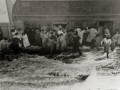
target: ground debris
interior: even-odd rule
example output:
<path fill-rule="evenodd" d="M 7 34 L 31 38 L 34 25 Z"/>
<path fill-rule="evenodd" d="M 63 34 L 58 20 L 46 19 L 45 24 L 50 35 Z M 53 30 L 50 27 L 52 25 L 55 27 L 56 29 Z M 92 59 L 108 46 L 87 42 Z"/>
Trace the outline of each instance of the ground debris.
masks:
<path fill-rule="evenodd" d="M 88 75 L 79 75 L 75 78 L 78 80 L 85 80 L 90 76 Z"/>
<path fill-rule="evenodd" d="M 74 82 L 71 84 L 75 84 L 73 83 L 78 82 L 84 81 L 83 82 L 87 81 L 87 78 L 88 80 L 90 76 L 89 76 L 92 70 L 95 66 L 99 66 L 99 67 L 95 69 L 99 72 L 102 71 L 103 76 L 106 68 L 106 67 L 103 67 L 109 64 L 110 64 L 111 67 L 113 63 L 109 62 L 109 60 L 102 60 L 98 62 L 93 59 L 98 58 L 101 56 L 101 53 L 92 52 L 94 53 L 89 52 L 85 52 L 86 55 L 84 56 L 76 56 L 79 54 L 75 53 L 71 53 L 73 54 L 68 53 L 64 53 L 60 54 L 52 55 L 52 57 L 48 55 L 44 56 L 33 55 L 25 54 L 21 54 L 21 56 L 17 59 L 13 60 L 13 61 L 6 64 L 4 68 L 7 70 L 2 69 L 1 71 L 6 71 L 10 72 L 5 74 L 3 73 L 1 74 L 7 78 L 5 81 L 3 77 L 4 82 L 0 82 L 0 83 L 4 84 L 5 87 L 6 83 L 6 82 L 10 82 L 9 84 L 17 87 L 18 89 L 19 87 L 19 86 L 24 88 L 26 87 L 35 88 L 39 90 L 40 88 L 46 88 L 48 85 L 48 89 L 51 86 L 55 86 L 63 84 L 69 84 L 69 86 L 72 86 L 68 83 L 70 82 Z M 111 72 L 104 75 L 108 75 L 113 74 L 119 73 L 119 69 L 115 71 L 114 69 L 107 67 L 107 69 L 112 71 Z M 114 60 L 115 63 L 120 64 L 120 63 L 116 61 Z M 94 77 L 90 80 L 89 86 L 91 82 Z M 11 77 L 15 77 L 12 79 L 11 81 Z M 14 89 L 9 89 L 12 90 L 16 90 Z M 114 67 L 115 69 L 118 67 Z M 104 64 L 104 65 L 101 64 L 105 63 Z M 1 81 L 3 80 L 1 79 L 0 79 Z M 27 89 L 22 89 L 25 90 Z M 30 89 L 33 90 L 35 89 Z M 73 89 L 68 89 L 71 90 Z M 44 89 L 40 89 L 42 90 Z M 51 90 L 53 90 L 52 88 Z M 63 88 L 62 90 L 64 90 Z M 81 90 L 83 90 L 82 88 Z M 54 59 L 56 60 L 53 60 Z M 98 69 L 100 70 L 97 70 Z M 15 78 L 17 79 L 14 79 Z"/>
<path fill-rule="evenodd" d="M 113 60 L 113 62 L 103 65 L 102 65 L 98 67 L 95 68 L 99 69 L 103 69 L 104 71 L 105 68 L 114 69 L 119 69 L 120 67 L 120 61 L 118 60 Z"/>
<path fill-rule="evenodd" d="M 66 67 L 66 65 L 63 65 L 63 61 L 64 62 L 68 64 L 69 62 L 69 64 L 73 62 L 73 59 L 71 59 L 72 55 L 71 55 L 67 53 L 64 53 L 64 54 L 60 54 L 64 56 L 65 55 L 65 57 L 61 59 L 64 59 L 62 60 L 58 60 L 48 59 L 44 56 L 32 55 L 25 54 L 21 54 L 21 57 L 17 59 L 15 59 L 12 61 L 6 64 L 3 68 L 2 70 L 1 68 L 1 72 L 6 72 L 4 73 L 1 74 L 5 74 L 9 76 L 19 77 L 22 76 L 23 78 L 23 74 L 25 76 L 34 75 L 32 74 L 37 74 L 41 76 L 41 75 L 45 75 L 56 76 L 54 77 L 58 76 L 62 76 L 66 77 L 71 76 L 76 74 L 72 73 L 72 74 L 70 73 L 74 71 L 74 70 L 78 71 L 80 69 L 77 69 L 72 66 L 73 68 L 71 69 L 70 67 Z M 74 54 L 73 56 L 76 56 Z M 77 53 L 76 55 L 77 56 Z M 76 57 L 73 57 L 74 58 Z"/>
<path fill-rule="evenodd" d="M 82 57 L 87 57 L 85 55 L 83 56 L 79 56 L 79 54 L 78 53 L 74 53 L 70 54 L 71 53 L 63 53 L 59 55 L 56 55 L 54 58 L 54 60 L 59 60 L 63 62 L 64 63 L 69 64 L 73 63 L 76 59 L 77 58 L 79 58 L 79 62 L 80 60 L 84 60 L 86 59 Z"/>
<path fill-rule="evenodd" d="M 107 59 L 105 58 L 107 57 L 103 57 L 95 59 L 95 61 L 99 61 Z"/>

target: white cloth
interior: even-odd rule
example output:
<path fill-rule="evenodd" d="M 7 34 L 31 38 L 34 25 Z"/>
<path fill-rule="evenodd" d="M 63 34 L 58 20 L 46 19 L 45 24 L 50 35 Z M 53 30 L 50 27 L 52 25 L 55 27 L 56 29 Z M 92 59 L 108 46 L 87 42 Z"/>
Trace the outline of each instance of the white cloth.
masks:
<path fill-rule="evenodd" d="M 83 35 L 85 31 L 86 30 L 84 30 L 80 32 L 79 35 L 81 39 L 80 40 L 80 44 L 82 44 L 83 39 Z"/>
<path fill-rule="evenodd" d="M 96 29 L 95 28 L 91 28 L 89 32 L 90 32 L 88 36 L 86 41 L 88 42 L 92 42 L 92 41 L 96 36 L 98 33 Z"/>
<path fill-rule="evenodd" d="M 105 47 L 106 46 L 111 45 L 112 42 L 111 39 L 108 39 L 104 38 L 101 42 L 101 46 L 103 43 Z"/>
<path fill-rule="evenodd" d="M 62 34 L 64 33 L 60 30 L 58 30 L 58 33 L 59 35 Z"/>
<path fill-rule="evenodd" d="M 81 32 L 81 28 L 77 28 L 76 30 L 78 33 Z"/>
<path fill-rule="evenodd" d="M 81 44 L 82 42 L 83 37 L 82 39 L 83 36 L 82 33 L 81 28 L 77 28 L 76 30 L 78 33 L 79 38 L 80 37 L 79 43 Z"/>
<path fill-rule="evenodd" d="M 22 39 L 23 37 L 23 44 L 25 48 L 30 45 L 27 34 L 26 34 L 24 35 L 23 35 Z"/>

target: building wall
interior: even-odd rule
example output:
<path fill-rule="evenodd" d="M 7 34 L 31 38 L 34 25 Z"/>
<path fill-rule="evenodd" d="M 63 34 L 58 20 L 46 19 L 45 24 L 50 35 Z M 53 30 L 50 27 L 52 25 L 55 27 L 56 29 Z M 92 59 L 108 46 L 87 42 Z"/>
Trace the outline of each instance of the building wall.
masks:
<path fill-rule="evenodd" d="M 3 37 L 7 37 L 9 40 L 11 37 L 11 29 L 15 28 L 14 27 L 13 22 L 12 13 L 13 5 L 10 0 L 5 0 L 7 7 L 8 14 L 9 20 L 8 24 L 7 22 L 5 23 L 0 23 L 0 27 L 2 31 Z"/>
<path fill-rule="evenodd" d="M 13 5 L 11 1 L 10 0 L 6 0 L 6 1 L 8 12 L 10 23 L 11 24 L 13 24 L 13 20 L 12 15 Z"/>
<path fill-rule="evenodd" d="M 82 0 L 65 1 L 56 0 L 55 2 L 55 0 L 51 1 L 47 0 L 49 1 L 44 1 L 36 0 L 38 1 L 32 0 L 18 0 L 19 3 L 16 3 L 16 5 L 14 5 L 19 7 L 16 7 L 16 12 L 15 10 L 14 14 L 25 15 L 82 15 L 99 14 L 103 15 L 108 14 L 119 14 L 120 12 L 120 8 L 119 10 L 120 6 L 118 5 L 120 5 L 120 1 L 118 0 L 98 0 L 100 1 L 96 0 L 84 0 L 80 1 Z"/>
<path fill-rule="evenodd" d="M 25 25 L 29 24 L 28 23 L 32 25 L 32 24 L 39 25 L 45 25 L 49 24 L 52 25 L 56 23 L 67 23 L 69 27 L 70 26 L 80 27 L 93 26 L 97 26 L 99 25 L 99 21 L 113 21 L 113 27 L 116 27 L 117 24 L 114 23 L 117 23 L 115 22 L 120 20 L 120 0 L 17 0 L 17 1 L 14 6 L 13 11 L 13 19 L 14 21 L 21 20 L 25 22 Z"/>

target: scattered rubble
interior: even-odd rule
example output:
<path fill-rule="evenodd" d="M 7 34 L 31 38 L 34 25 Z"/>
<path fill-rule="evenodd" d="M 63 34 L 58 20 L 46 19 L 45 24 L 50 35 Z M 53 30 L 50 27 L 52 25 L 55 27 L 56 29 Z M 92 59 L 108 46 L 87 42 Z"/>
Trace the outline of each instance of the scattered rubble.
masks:
<path fill-rule="evenodd" d="M 0 85 L 2 84 L 6 85 L 7 81 L 8 83 L 9 81 L 8 86 L 13 85 L 17 87 L 19 86 L 25 88 L 26 86 L 30 88 L 34 87 L 37 88 L 46 88 L 51 86 L 55 86 L 63 84 L 65 85 L 66 83 L 69 84 L 69 82 L 72 82 L 72 84 L 76 82 L 81 82 L 81 81 L 86 83 L 85 86 L 86 86 L 91 83 L 91 80 L 95 80 L 97 76 L 104 76 L 119 75 L 120 69 L 119 71 L 120 64 L 119 59 L 119 55 L 115 53 L 110 53 L 110 58 L 107 59 L 101 52 L 95 53 L 97 52 L 85 52 L 85 54 L 84 56 L 80 56 L 76 53 L 72 54 L 68 53 L 63 53 L 59 55 L 53 55 L 52 59 L 51 57 L 50 59 L 49 56 L 41 56 L 37 55 L 21 54 L 18 59 L 14 59 L 14 60 L 5 64 L 4 68 L 0 69 Z M 91 73 L 94 67 L 96 67 L 95 69 L 96 71 L 92 73 Z M 78 89 L 73 88 L 75 89 L 70 89 L 72 90 L 76 90 Z M 81 89 L 82 90 L 84 90 L 85 89 Z M 70 86 L 72 85 L 67 85 Z M 29 89 L 32 90 L 34 89 Z"/>
<path fill-rule="evenodd" d="M 81 80 L 86 80 L 88 76 L 89 78 L 89 75 L 88 75 L 78 75 L 76 78 L 76 79 Z"/>

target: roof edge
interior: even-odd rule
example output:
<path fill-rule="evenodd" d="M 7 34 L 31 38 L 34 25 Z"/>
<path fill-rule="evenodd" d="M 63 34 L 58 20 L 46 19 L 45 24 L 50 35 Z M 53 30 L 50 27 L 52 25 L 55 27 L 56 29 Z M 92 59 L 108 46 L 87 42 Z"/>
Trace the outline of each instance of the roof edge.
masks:
<path fill-rule="evenodd" d="M 106 1 L 104 0 L 19 0 L 22 1 Z M 107 1 L 109 1 L 107 0 L 105 0 Z M 109 0 L 110 1 L 112 0 Z"/>

